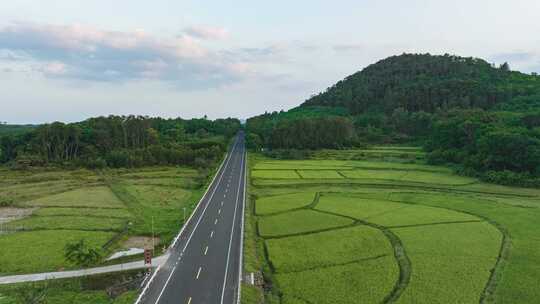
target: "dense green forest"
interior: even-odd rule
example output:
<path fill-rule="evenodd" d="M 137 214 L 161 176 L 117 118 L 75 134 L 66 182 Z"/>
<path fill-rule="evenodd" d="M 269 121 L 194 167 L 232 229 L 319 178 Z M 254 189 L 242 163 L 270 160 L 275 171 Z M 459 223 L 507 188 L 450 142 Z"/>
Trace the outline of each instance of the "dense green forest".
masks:
<path fill-rule="evenodd" d="M 452 163 L 461 174 L 476 176 L 494 182 L 510 184 L 539 185 L 540 169 L 540 76 L 512 71 L 507 63 L 497 67 L 481 59 L 447 55 L 437 56 L 426 54 L 404 54 L 382 60 L 340 81 L 325 91 L 308 99 L 300 106 L 289 111 L 268 113 L 247 119 L 248 148 L 272 150 L 297 150 L 350 147 L 386 143 L 404 143 L 422 145 L 429 152 L 428 161 L 432 163 Z"/>
<path fill-rule="evenodd" d="M 90 168 L 117 167 L 135 167 L 147 165 L 160 165 L 167 164 L 205 167 L 214 163 L 226 149 L 230 138 L 236 134 L 241 125 L 238 119 L 220 119 L 212 121 L 205 119 L 168 119 L 137 116 L 111 116 L 92 118 L 81 122 L 66 124 L 59 122 L 41 125 L 24 132 L 11 132 L 0 136 L 0 163 L 8 163 L 15 167 L 41 166 L 48 165 L 81 166 Z"/>
<path fill-rule="evenodd" d="M 536 75 L 531 75 L 510 71 L 508 64 L 504 64 L 497 68 L 482 59 L 461 57 L 448 55 L 440 56 L 434 56 L 427 54 L 406 54 L 399 56 L 393 56 L 375 63 L 335 84 L 324 92 L 314 96 L 305 102 L 304 106 L 340 106 L 349 109 L 352 114 L 360 114 L 368 112 L 382 112 L 390 114 L 397 108 L 402 108 L 408 112 L 416 112 L 423 111 L 432 113 L 438 110 L 445 110 L 453 108 L 475 108 L 490 109 L 501 103 L 508 102 L 519 96 L 528 96 L 539 94 L 540 77 Z"/>
<path fill-rule="evenodd" d="M 0 136 L 6 135 L 10 135 L 21 134 L 30 131 L 36 127 L 35 125 L 18 125 L 4 124 L 0 123 Z"/>

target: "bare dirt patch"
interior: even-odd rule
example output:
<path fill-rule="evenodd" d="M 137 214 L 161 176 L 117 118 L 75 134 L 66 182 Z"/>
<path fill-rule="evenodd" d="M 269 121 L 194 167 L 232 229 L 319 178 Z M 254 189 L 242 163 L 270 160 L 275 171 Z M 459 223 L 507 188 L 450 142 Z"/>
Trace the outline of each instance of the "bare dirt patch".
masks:
<path fill-rule="evenodd" d="M 125 248 L 140 248 L 151 247 L 152 245 L 152 237 L 140 236 L 132 236 L 122 243 L 122 247 Z M 160 244 L 160 238 L 156 237 L 155 236 L 154 241 L 156 245 Z"/>

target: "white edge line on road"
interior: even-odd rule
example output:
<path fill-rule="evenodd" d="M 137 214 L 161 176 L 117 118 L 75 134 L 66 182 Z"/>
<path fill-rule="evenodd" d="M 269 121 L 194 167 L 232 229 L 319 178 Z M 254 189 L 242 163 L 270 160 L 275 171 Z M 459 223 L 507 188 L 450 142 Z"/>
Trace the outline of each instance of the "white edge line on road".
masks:
<path fill-rule="evenodd" d="M 236 148 L 237 142 L 235 142 L 232 147 L 231 151 L 226 154 L 224 159 L 205 192 L 199 201 L 195 209 L 190 216 L 186 222 L 185 222 L 173 243 L 169 248 L 174 247 L 180 236 L 188 225 L 187 225 L 191 220 L 195 213 L 196 214 L 202 201 L 203 201 L 218 175 L 223 176 L 225 170 L 222 171 L 222 169 L 227 162 L 227 165 L 235 148 Z M 161 268 L 160 264 L 154 272 L 152 276 L 143 289 L 139 296 L 135 302 L 135 304 L 139 304 L 158 272 Z M 166 261 L 163 263 L 166 264 Z"/>
<path fill-rule="evenodd" d="M 242 183 L 241 178 L 238 185 L 237 195 L 236 198 L 236 202 L 235 206 L 233 219 L 232 224 L 231 235 L 230 237 L 228 250 L 226 266 L 223 285 L 221 299 L 221 304 L 225 303 L 224 302 L 224 295 L 226 287 L 228 271 L 228 269 L 230 261 L 230 255 L 233 237 L 234 235 L 234 230 L 236 218 L 238 204 L 240 192 L 240 190 Z M 241 170 L 244 169 L 245 164 L 245 160 L 244 156 L 241 160 L 241 167 L 240 165 Z"/>
<path fill-rule="evenodd" d="M 232 154 L 236 148 L 237 144 L 237 142 L 235 142 L 232 148 L 230 153 L 228 153 L 226 158 L 222 163 L 220 167 L 206 191 L 200 200 L 196 208 L 192 213 L 188 219 L 175 239 L 172 246 L 170 247 L 174 247 L 183 231 L 194 215 L 198 209 L 202 201 L 203 201 L 214 182 L 218 175 L 220 175 L 219 181 L 218 182 L 214 188 L 214 190 L 211 195 L 211 196 L 208 200 L 209 203 L 218 187 L 217 186 L 221 180 L 231 158 L 232 158 Z M 221 173 L 222 174 L 218 174 L 222 167 L 225 167 Z M 202 213 L 200 219 L 199 217 L 199 222 L 202 217 Z M 194 227 L 193 231 L 196 229 Z M 209 205 L 207 204 L 206 208 Z"/>
<path fill-rule="evenodd" d="M 208 202 L 202 212 L 200 217 L 199 218 L 188 239 L 186 242 L 186 244 L 182 250 L 182 252 L 184 252 L 188 246 L 192 237 L 193 237 L 194 233 L 198 227 L 212 199 L 218 188 L 219 183 L 220 183 L 224 173 L 226 170 L 233 153 L 236 148 L 236 142 L 231 152 L 231 156 L 227 162 L 227 163 L 217 182 L 216 186 L 208 199 Z"/>
<path fill-rule="evenodd" d="M 236 142 L 231 150 L 230 157 L 228 158 L 224 168 L 220 175 L 216 185 L 209 198 L 206 205 L 203 210 L 188 239 L 187 240 L 185 245 L 181 252 L 183 253 L 189 244 L 191 239 L 199 224 L 204 216 L 207 209 L 216 191 L 225 171 L 227 169 L 229 162 L 232 157 L 233 153 L 236 148 L 237 143 Z M 159 301 L 167 286 L 169 281 L 173 274 L 175 269 L 172 270 L 170 275 L 168 279 L 165 283 L 160 293 L 158 298 L 155 303 L 155 304 L 159 303 Z M 203 196 L 203 199 L 208 191 L 213 183 L 214 179 Z M 201 204 L 202 198 L 197 207 Z M 182 226 L 186 227 L 187 225 Z"/>
<path fill-rule="evenodd" d="M 148 288 L 148 286 L 150 286 L 156 275 L 156 274 L 160 269 L 162 265 L 159 265 L 155 271 L 154 272 L 150 279 L 146 284 L 143 290 L 137 299 L 135 303 L 136 304 L 138 304 L 141 300 L 144 294 Z M 165 261 L 163 264 L 164 264 L 167 262 Z"/>
<path fill-rule="evenodd" d="M 241 298 L 242 275 L 243 273 L 243 252 L 244 230 L 245 207 L 246 201 L 246 188 L 248 164 L 247 151 L 245 152 L 244 171 L 244 188 L 243 199 L 242 210 L 241 229 L 240 252 L 239 275 L 238 282 L 239 286 L 238 284 L 237 304 L 240 304 Z"/>

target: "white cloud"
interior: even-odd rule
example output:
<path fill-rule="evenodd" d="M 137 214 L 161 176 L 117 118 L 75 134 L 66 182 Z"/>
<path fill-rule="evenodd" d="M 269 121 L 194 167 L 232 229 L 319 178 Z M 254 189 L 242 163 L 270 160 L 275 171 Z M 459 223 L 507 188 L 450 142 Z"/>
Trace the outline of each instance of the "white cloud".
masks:
<path fill-rule="evenodd" d="M 184 33 L 192 37 L 200 39 L 211 40 L 220 40 L 228 38 L 229 34 L 228 30 L 224 28 L 219 27 L 199 26 L 192 26 L 184 30 Z"/>
<path fill-rule="evenodd" d="M 52 62 L 50 63 L 46 63 L 42 68 L 43 73 L 47 75 L 54 75 L 59 76 L 63 75 L 67 73 L 67 67 L 64 63 L 60 62 Z"/>
<path fill-rule="evenodd" d="M 334 46 L 333 47 L 334 51 L 341 52 L 354 52 L 361 51 L 365 49 L 365 46 L 360 44 L 339 44 Z"/>
<path fill-rule="evenodd" d="M 15 54 L 10 57 L 4 56 L 3 61 L 9 61 L 14 56 L 38 63 L 39 68 L 35 70 L 48 76 L 97 81 L 123 81 L 149 78 L 173 82 L 175 86 L 188 89 L 192 86 L 197 88 L 214 87 L 236 81 L 249 76 L 246 72 L 253 70 L 245 67 L 248 63 L 240 62 L 233 56 L 225 56 L 200 44 L 195 34 L 199 33 L 197 37 L 223 37 L 226 31 L 216 28 L 193 28 L 190 35 L 182 35 L 178 37 L 165 38 L 150 34 L 142 30 L 125 32 L 101 30 L 93 27 L 78 25 L 45 25 L 30 23 L 14 23 L 0 29 L 0 48 L 7 54 Z"/>

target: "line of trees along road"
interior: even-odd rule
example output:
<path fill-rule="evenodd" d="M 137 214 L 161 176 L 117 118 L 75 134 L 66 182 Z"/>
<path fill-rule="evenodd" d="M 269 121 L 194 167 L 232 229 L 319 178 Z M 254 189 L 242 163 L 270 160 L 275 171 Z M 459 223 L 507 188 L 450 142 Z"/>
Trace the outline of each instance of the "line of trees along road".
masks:
<path fill-rule="evenodd" d="M 134 167 L 148 165 L 169 164 L 202 167 L 210 165 L 223 154 L 231 137 L 242 127 L 238 119 L 220 119 L 212 121 L 207 119 L 173 119 L 153 118 L 142 116 L 110 116 L 93 118 L 81 122 L 66 124 L 59 122 L 41 125 L 23 134 L 10 134 L 0 137 L 0 163 L 8 163 L 25 166 L 38 166 L 50 164 L 60 164 L 98 168 L 107 166 L 112 167 Z"/>

